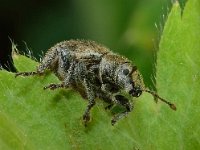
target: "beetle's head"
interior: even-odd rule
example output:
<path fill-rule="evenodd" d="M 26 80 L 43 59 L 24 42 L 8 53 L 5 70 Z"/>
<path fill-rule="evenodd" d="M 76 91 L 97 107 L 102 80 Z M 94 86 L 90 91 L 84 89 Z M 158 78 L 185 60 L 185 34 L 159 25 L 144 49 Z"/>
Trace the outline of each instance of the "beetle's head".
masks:
<path fill-rule="evenodd" d="M 117 75 L 116 76 L 116 81 L 120 87 L 126 91 L 128 93 L 134 97 L 139 97 L 142 93 L 142 91 L 144 87 L 144 85 L 142 77 L 137 69 L 137 67 L 135 66 L 133 66 L 129 63 L 125 63 L 123 64 L 118 66 L 117 70 L 116 71 Z"/>
<path fill-rule="evenodd" d="M 145 88 L 142 77 L 138 70 L 137 70 L 136 66 L 133 66 L 128 63 L 124 63 L 124 64 L 118 66 L 117 70 L 116 71 L 116 83 L 124 90 L 134 97 L 138 97 L 143 93 L 141 92 L 146 92 L 151 94 L 155 98 L 160 100 L 169 105 L 171 109 L 176 110 L 176 106 L 172 103 L 171 103 L 159 96 L 156 92 L 152 91 L 149 90 Z"/>
<path fill-rule="evenodd" d="M 137 69 L 135 65 L 132 70 L 131 77 L 131 79 L 134 85 L 133 89 L 129 91 L 129 95 L 130 94 L 135 97 L 139 97 L 141 95 L 144 88 L 145 87 L 144 84 L 142 76 L 138 70 Z"/>
<path fill-rule="evenodd" d="M 136 66 L 132 65 L 130 61 L 122 57 L 120 57 L 117 55 L 109 54 L 111 55 L 107 55 L 102 59 L 100 69 L 101 76 L 100 76 L 102 81 L 104 82 L 108 82 L 112 83 L 117 86 L 117 89 L 123 90 L 127 93 L 134 97 L 138 97 L 144 92 L 151 94 L 155 98 L 160 100 L 169 105 L 171 109 L 176 110 L 176 106 L 172 103 L 171 103 L 159 96 L 156 92 L 149 90 L 146 88 L 145 87 L 142 77 L 138 70 Z"/>

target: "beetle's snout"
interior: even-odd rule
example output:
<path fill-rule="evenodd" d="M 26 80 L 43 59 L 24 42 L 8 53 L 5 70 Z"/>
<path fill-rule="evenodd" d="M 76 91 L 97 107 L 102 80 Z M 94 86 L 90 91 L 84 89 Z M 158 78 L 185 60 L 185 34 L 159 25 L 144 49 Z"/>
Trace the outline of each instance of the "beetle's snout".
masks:
<path fill-rule="evenodd" d="M 129 95 L 130 94 L 134 97 L 138 97 L 142 94 L 142 90 L 138 87 L 135 87 L 135 88 L 129 91 Z"/>

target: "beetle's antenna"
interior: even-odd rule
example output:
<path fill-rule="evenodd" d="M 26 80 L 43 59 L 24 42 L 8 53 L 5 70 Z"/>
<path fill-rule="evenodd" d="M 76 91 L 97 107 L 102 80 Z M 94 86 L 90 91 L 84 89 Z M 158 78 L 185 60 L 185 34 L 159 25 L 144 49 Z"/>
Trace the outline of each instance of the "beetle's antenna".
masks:
<path fill-rule="evenodd" d="M 176 110 L 176 108 L 175 104 L 171 103 L 164 99 L 159 96 L 156 92 L 145 89 L 141 91 L 143 91 L 149 93 L 155 97 L 156 98 L 157 98 L 161 101 L 167 104 L 168 104 L 171 109 Z"/>

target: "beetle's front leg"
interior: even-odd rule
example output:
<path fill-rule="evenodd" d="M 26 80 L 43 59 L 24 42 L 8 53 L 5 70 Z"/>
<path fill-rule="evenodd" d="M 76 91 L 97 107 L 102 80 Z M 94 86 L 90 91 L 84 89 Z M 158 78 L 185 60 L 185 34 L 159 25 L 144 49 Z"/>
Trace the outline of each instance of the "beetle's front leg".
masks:
<path fill-rule="evenodd" d="M 117 94 L 118 90 L 117 88 L 113 88 L 114 86 L 108 83 L 105 83 L 101 85 L 101 90 L 102 92 L 99 97 L 103 99 L 103 100 L 109 104 L 109 105 L 104 108 L 106 109 L 111 109 L 115 103 L 117 103 L 116 99 L 114 95 Z"/>
<path fill-rule="evenodd" d="M 124 107 L 126 110 L 123 112 L 118 114 L 112 118 L 111 123 L 113 125 L 115 125 L 116 122 L 122 118 L 126 117 L 128 114 L 128 113 L 132 111 L 132 106 L 128 100 L 128 99 L 121 95 L 116 95 L 115 98 L 115 102 L 120 105 Z"/>
<path fill-rule="evenodd" d="M 112 118 L 111 123 L 113 125 L 119 120 L 124 117 L 127 116 L 128 113 L 132 110 L 132 106 L 127 98 L 121 95 L 114 93 L 106 91 L 108 92 L 103 92 L 103 90 L 101 94 L 101 91 L 98 95 L 98 97 L 103 99 L 103 100 L 109 104 L 105 109 L 109 109 L 112 108 L 113 105 L 116 104 L 123 106 L 125 109 L 126 110 L 116 115 Z"/>

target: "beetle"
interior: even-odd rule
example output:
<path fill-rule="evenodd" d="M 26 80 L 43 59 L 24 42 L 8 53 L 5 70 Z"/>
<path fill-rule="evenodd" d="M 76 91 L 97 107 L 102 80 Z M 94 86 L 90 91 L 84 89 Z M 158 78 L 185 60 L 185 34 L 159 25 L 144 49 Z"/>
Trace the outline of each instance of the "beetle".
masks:
<path fill-rule="evenodd" d="M 36 71 L 28 72 L 19 72 L 14 75 L 17 76 L 23 76 L 44 75 L 47 69 L 55 74 L 61 82 L 60 84 L 56 84 L 52 83 L 43 88 L 53 90 L 59 88 L 71 88 L 75 90 L 80 93 L 83 98 L 88 100 L 88 104 L 86 109 L 83 115 L 83 121 L 86 126 L 90 118 L 90 112 L 91 108 L 95 105 L 95 99 L 98 98 L 104 100 L 108 105 L 105 109 L 110 109 L 114 105 L 120 105 L 125 108 L 125 110 L 113 116 L 111 120 L 111 124 L 113 125 L 120 119 L 126 116 L 130 112 L 132 111 L 132 105 L 128 98 L 121 92 L 125 92 L 133 97 L 138 97 L 144 92 L 148 92 L 156 98 L 166 103 L 174 110 L 176 110 L 176 106 L 173 104 L 160 97 L 156 92 L 148 90 L 145 86 L 141 75 L 136 66 L 131 61 L 124 57 L 120 55 L 114 53 L 109 49 L 104 46 L 97 43 L 93 41 L 81 40 L 70 40 L 61 42 L 50 48 L 45 55 L 41 62 L 37 67 Z"/>

